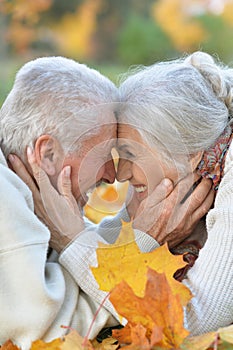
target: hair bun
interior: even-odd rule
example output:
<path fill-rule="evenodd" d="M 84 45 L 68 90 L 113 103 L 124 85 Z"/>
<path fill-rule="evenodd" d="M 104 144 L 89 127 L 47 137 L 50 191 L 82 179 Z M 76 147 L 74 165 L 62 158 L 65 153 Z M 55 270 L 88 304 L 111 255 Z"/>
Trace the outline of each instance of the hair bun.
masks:
<path fill-rule="evenodd" d="M 201 70 L 203 66 L 208 65 L 213 65 L 215 64 L 214 60 L 209 54 L 199 51 L 197 51 L 189 56 L 185 59 L 184 63 L 194 66 L 196 68 Z"/>
<path fill-rule="evenodd" d="M 222 66 L 216 64 L 212 56 L 208 54 L 199 51 L 194 53 L 187 57 L 184 61 L 185 64 L 191 65 L 199 71 L 207 82 L 209 83 L 215 94 L 217 98 L 219 98 L 227 106 L 228 110 L 232 110 L 232 85 L 226 75 L 226 71 L 220 67 Z"/>

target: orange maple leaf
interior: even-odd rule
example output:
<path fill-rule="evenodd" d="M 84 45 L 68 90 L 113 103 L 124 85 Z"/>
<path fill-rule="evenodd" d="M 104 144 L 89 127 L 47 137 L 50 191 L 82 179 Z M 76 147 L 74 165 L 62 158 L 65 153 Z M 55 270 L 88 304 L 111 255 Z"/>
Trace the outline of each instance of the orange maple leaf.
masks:
<path fill-rule="evenodd" d="M 138 297 L 124 280 L 114 288 L 110 294 L 110 300 L 120 315 L 126 318 L 128 322 L 126 326 L 122 329 L 113 331 L 113 336 L 122 344 L 132 344 L 136 341 L 136 346 L 138 346 L 139 342 L 145 341 L 142 333 L 140 337 L 135 337 L 135 328 L 136 326 L 138 331 L 138 325 L 142 325 L 146 330 L 146 337 L 150 342 L 146 344 L 148 349 L 155 345 L 167 348 L 178 348 L 189 333 L 183 326 L 183 309 L 178 295 L 173 295 L 171 289 L 164 273 L 161 274 L 148 268 L 147 280 L 145 294 L 143 297 Z"/>
<path fill-rule="evenodd" d="M 0 347 L 1 350 L 21 350 L 10 340 L 7 341 L 1 346 Z"/>
<path fill-rule="evenodd" d="M 147 271 L 148 267 L 160 273 L 164 272 L 174 294 L 179 294 L 183 306 L 191 299 L 191 291 L 181 283 L 177 281 L 173 278 L 175 271 L 181 268 L 186 264 L 181 256 L 171 254 L 166 244 L 151 252 L 147 253 L 142 253 L 135 242 L 135 238 L 131 223 L 123 223 L 122 229 L 116 242 L 110 245 L 101 243 L 99 243 L 96 253 L 97 253 L 98 267 L 91 267 L 92 272 L 101 290 L 110 292 L 118 283 L 124 280 L 133 290 L 136 295 L 143 297 L 147 278 Z"/>

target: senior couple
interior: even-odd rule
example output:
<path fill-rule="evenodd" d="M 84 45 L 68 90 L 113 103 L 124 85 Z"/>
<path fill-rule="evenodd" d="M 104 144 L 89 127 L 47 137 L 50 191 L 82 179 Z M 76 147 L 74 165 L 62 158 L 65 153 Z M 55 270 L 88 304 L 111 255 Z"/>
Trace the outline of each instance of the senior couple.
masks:
<path fill-rule="evenodd" d="M 96 264 L 95 249 L 98 241 L 113 243 L 120 232 L 122 219 L 129 222 L 132 218 L 137 244 L 142 251 L 151 251 L 167 241 L 171 250 L 177 253 L 202 247 L 193 267 L 186 273 L 183 283 L 191 289 L 193 297 L 185 311 L 185 326 L 193 336 L 233 323 L 233 256 L 232 251 L 233 229 L 233 155 L 231 119 L 233 74 L 231 70 L 215 62 L 208 54 L 197 52 L 185 58 L 173 61 L 155 64 L 132 74 L 117 89 L 113 83 L 96 71 L 74 61 L 60 57 L 39 58 L 24 65 L 17 74 L 14 85 L 0 111 L 1 156 L 0 273 L 1 278 L 0 299 L 0 344 L 10 339 L 24 350 L 29 349 L 32 341 L 38 339 L 49 341 L 66 333 L 62 325 L 74 328 L 82 335 L 86 335 L 94 315 L 105 295 L 98 287 L 88 266 Z M 118 181 L 130 181 L 130 188 L 126 203 L 115 217 L 105 218 L 98 226 L 82 217 L 82 209 L 86 202 L 88 191 L 103 181 L 113 183 L 116 177 Z M 119 321 L 112 305 L 108 300 L 100 310 L 91 330 L 90 338 L 94 338 L 104 327 L 117 325 Z M 119 160 L 116 174 L 111 154 L 113 147 L 117 148 Z"/>

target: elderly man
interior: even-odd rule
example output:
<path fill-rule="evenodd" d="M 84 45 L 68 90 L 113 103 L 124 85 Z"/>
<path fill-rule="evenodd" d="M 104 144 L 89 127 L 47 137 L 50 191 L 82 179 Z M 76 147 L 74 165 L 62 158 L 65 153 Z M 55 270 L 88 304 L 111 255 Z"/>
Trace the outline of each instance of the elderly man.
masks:
<path fill-rule="evenodd" d="M 50 242 L 50 232 L 34 213 L 34 206 L 31 192 L 18 176 L 9 169 L 6 160 L 10 152 L 20 156 L 29 170 L 26 158 L 26 146 L 31 146 L 34 150 L 36 160 L 47 174 L 54 188 L 59 189 L 59 174 L 64 167 L 67 176 L 71 172 L 72 191 L 79 206 L 83 206 L 88 189 L 101 181 L 112 183 L 115 179 L 115 168 L 110 154 L 116 138 L 116 122 L 112 103 L 118 99 L 117 90 L 113 83 L 94 70 L 68 59 L 60 57 L 38 58 L 28 63 L 19 70 L 14 85 L 1 110 L 0 115 L 1 152 L 0 157 L 0 191 L 1 195 L 0 224 L 1 235 L 0 242 L 0 277 L 1 281 L 0 294 L 0 344 L 10 339 L 25 350 L 29 348 L 33 340 L 42 339 L 48 341 L 64 334 L 66 330 L 61 325 L 69 326 L 78 330 L 82 335 L 86 334 L 95 313 L 104 296 L 98 294 L 97 284 L 94 291 L 85 277 L 81 266 L 73 265 L 72 256 L 84 243 L 76 242 L 74 249 L 70 240 L 84 229 L 83 221 L 78 211 L 65 220 L 74 219 L 76 223 L 70 236 L 60 237 L 55 229 Z M 106 325 L 113 325 L 117 322 L 103 306 L 89 336 L 94 337 Z M 49 241 L 60 255 L 59 259 L 48 254 Z M 77 175 L 83 161 L 87 171 L 80 176 Z M 13 164 L 15 157 L 10 157 Z M 80 279 L 82 291 L 78 284 Z"/>

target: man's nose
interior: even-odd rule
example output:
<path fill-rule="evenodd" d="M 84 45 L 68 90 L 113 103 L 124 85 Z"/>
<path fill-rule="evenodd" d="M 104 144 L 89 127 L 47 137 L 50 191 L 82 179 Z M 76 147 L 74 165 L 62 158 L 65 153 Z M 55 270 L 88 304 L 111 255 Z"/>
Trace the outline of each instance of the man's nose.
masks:
<path fill-rule="evenodd" d="M 114 162 L 111 158 L 110 160 L 105 163 L 105 167 L 103 177 L 103 181 L 110 184 L 113 184 L 116 178 L 116 172 Z"/>
<path fill-rule="evenodd" d="M 119 159 L 119 160 L 116 177 L 117 181 L 122 182 L 124 182 L 131 179 L 132 175 L 131 165 L 132 167 L 132 165 L 130 161 L 125 159 Z"/>

